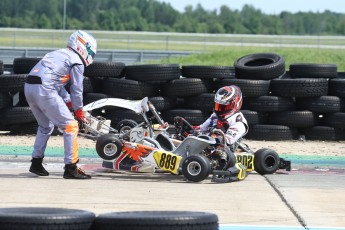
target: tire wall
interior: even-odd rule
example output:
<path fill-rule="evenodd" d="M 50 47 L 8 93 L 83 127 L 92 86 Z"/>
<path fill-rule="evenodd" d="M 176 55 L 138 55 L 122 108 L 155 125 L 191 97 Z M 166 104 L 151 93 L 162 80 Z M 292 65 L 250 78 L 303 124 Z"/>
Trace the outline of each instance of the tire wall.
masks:
<path fill-rule="evenodd" d="M 345 76 L 337 70 L 336 66 L 332 64 L 297 63 L 286 67 L 283 57 L 277 54 L 256 53 L 241 57 L 229 66 L 206 66 L 169 64 L 127 65 L 115 62 L 97 63 L 90 65 L 85 72 L 84 89 L 84 104 L 107 97 L 111 97 L 136 100 L 146 97 L 153 103 L 166 122 L 173 124 L 174 116 L 183 116 L 193 125 L 200 125 L 212 113 L 214 95 L 218 88 L 228 85 L 237 85 L 241 88 L 243 95 L 243 102 L 242 111 L 250 126 L 249 131 L 245 138 L 256 140 L 291 140 L 295 139 L 318 140 L 345 140 Z M 23 93 L 25 79 L 28 71 L 37 61 L 37 60 L 14 59 L 15 72 L 3 73 L 0 60 L 0 129 L 15 134 L 35 134 L 37 125 Z M 98 111 L 94 111 L 95 115 L 100 115 L 112 121 L 112 126 L 124 119 L 131 119 L 141 123 L 142 118 L 133 112 L 109 107 Z"/>

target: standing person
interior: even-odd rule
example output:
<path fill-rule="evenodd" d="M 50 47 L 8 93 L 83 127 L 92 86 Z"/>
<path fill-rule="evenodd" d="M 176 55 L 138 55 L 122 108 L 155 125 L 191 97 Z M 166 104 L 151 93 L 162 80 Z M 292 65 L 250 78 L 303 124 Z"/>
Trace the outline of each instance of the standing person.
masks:
<path fill-rule="evenodd" d="M 26 81 L 25 88 L 25 96 L 30 107 L 39 125 L 32 154 L 32 163 L 29 171 L 40 176 L 48 176 L 49 172 L 44 168 L 42 164 L 48 140 L 54 129 L 54 125 L 58 127 L 63 131 L 64 149 L 64 162 L 65 164 L 63 178 L 68 179 L 89 179 L 92 177 L 76 166 L 79 160 L 78 151 L 77 135 L 79 130 L 78 125 L 78 120 L 82 122 L 86 122 L 83 111 L 83 78 L 84 68 L 93 63 L 94 57 L 96 53 L 97 43 L 94 37 L 87 32 L 79 30 L 75 32 L 69 37 L 66 48 L 53 51 L 46 54 L 33 68 L 30 72 Z M 64 86 L 70 82 L 70 94 L 65 90 Z M 74 111 L 75 119 L 72 115 L 70 109 Z"/>

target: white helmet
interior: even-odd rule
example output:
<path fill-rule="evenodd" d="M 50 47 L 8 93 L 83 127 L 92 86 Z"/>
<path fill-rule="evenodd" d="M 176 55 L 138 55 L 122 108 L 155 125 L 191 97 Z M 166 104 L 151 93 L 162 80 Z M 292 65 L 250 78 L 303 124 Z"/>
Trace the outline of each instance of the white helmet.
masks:
<path fill-rule="evenodd" d="M 93 63 L 94 57 L 96 53 L 97 47 L 97 43 L 95 38 L 90 34 L 84 31 L 78 30 L 71 35 L 68 40 L 67 47 L 71 48 L 81 56 L 83 63 L 87 66 Z"/>

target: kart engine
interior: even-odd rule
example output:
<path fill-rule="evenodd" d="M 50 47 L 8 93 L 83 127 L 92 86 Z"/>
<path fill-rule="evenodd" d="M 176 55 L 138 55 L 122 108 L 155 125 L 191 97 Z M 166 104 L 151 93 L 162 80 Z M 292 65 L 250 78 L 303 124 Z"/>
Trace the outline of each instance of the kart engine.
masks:
<path fill-rule="evenodd" d="M 208 147 L 208 148 L 204 150 L 204 155 L 210 160 L 212 169 L 215 170 L 222 170 L 227 166 L 229 159 L 228 154 L 223 147 L 219 146 L 215 147 L 211 146 L 213 147 Z"/>

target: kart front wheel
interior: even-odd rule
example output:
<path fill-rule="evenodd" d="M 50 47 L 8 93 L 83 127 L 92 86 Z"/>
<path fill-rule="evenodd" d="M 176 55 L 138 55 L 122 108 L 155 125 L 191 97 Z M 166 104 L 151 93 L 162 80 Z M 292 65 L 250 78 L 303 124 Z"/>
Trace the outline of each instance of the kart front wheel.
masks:
<path fill-rule="evenodd" d="M 120 154 L 122 150 L 122 142 L 113 134 L 104 134 L 97 139 L 96 144 L 96 149 L 97 153 L 102 159 L 107 160 L 113 160 L 117 158 Z"/>
<path fill-rule="evenodd" d="M 254 154 L 254 168 L 256 172 L 262 175 L 275 173 L 279 168 L 280 160 L 279 155 L 273 150 L 265 148 L 257 150 Z"/>
<path fill-rule="evenodd" d="M 210 162 L 208 158 L 202 155 L 193 155 L 189 156 L 183 161 L 182 166 L 182 173 L 186 179 L 190 181 L 197 182 L 201 181 L 207 178 L 209 175 L 211 171 L 211 166 Z"/>

